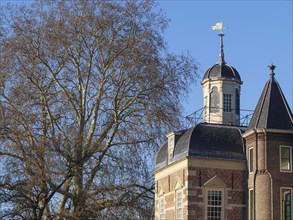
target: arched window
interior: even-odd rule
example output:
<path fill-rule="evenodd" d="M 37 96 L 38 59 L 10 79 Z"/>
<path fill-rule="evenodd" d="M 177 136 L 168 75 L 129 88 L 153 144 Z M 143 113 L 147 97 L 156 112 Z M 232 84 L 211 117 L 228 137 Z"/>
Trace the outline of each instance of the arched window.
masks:
<path fill-rule="evenodd" d="M 232 103 L 231 98 L 232 100 L 232 95 L 230 94 L 223 94 L 223 111 L 226 112 L 231 112 L 232 110 Z"/>
<path fill-rule="evenodd" d="M 213 86 L 210 94 L 210 111 L 211 113 L 215 113 L 219 112 L 219 95 L 218 88 L 214 86 L 214 88 Z"/>
<path fill-rule="evenodd" d="M 235 94 L 236 94 L 235 97 L 235 113 L 238 115 L 240 115 L 240 98 L 239 91 L 237 88 Z"/>

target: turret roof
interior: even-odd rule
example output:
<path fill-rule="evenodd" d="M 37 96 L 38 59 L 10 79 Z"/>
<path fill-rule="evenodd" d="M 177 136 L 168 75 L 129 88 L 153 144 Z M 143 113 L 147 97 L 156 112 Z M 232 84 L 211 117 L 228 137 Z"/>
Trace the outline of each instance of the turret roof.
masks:
<path fill-rule="evenodd" d="M 264 128 L 265 129 L 293 129 L 292 113 L 278 82 L 277 81 L 274 76 L 275 75 L 274 71 L 275 67 L 272 63 L 269 67 L 270 67 L 270 78 L 267 82 L 264 88 L 260 98 L 256 107 L 252 118 L 247 130 L 254 129 Z"/>

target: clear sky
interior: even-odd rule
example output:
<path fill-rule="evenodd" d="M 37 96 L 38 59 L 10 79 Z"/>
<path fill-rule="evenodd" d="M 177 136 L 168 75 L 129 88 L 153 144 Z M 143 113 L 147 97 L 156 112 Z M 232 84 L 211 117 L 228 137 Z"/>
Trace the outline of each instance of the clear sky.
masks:
<path fill-rule="evenodd" d="M 213 31 L 211 27 L 222 20 L 223 26 L 229 28 L 224 33 L 224 45 L 225 61 L 232 66 L 237 69 L 241 76 L 243 83 L 241 93 L 241 109 L 254 110 L 264 86 L 269 76 L 269 70 L 267 66 L 272 63 L 277 66 L 275 70 L 275 76 L 281 87 L 292 110 L 293 104 L 293 47 L 292 43 L 293 39 L 292 34 L 293 26 L 292 22 L 293 18 L 293 0 L 255 0 L 239 1 L 241 0 L 214 1 L 208 0 L 204 1 L 196 0 L 156 0 L 158 7 L 162 9 L 170 20 L 168 29 L 165 33 L 165 38 L 169 46 L 169 50 L 173 52 L 178 53 L 189 51 L 191 55 L 195 58 L 200 65 L 200 78 L 197 83 L 192 86 L 192 90 L 187 100 L 184 104 L 187 115 L 203 107 L 200 81 L 206 70 L 217 62 L 219 51 L 219 42 L 218 31 Z M 31 2 L 28 0 L 1 0 L 5 3 L 10 2 Z M 243 114 L 248 114 L 251 112 L 243 112 Z"/>
<path fill-rule="evenodd" d="M 188 50 L 196 59 L 200 66 L 200 79 L 192 89 L 187 101 L 184 105 L 187 113 L 191 113 L 201 108 L 202 104 L 201 79 L 206 70 L 218 61 L 219 47 L 219 42 L 218 31 L 214 31 L 210 28 L 218 22 L 222 21 L 224 27 L 229 27 L 224 32 L 224 47 L 225 61 L 239 71 L 243 82 L 241 93 L 241 109 L 254 110 L 265 84 L 269 77 L 269 69 L 267 66 L 272 63 L 277 66 L 275 70 L 275 76 L 280 85 L 285 96 L 292 110 L 293 102 L 293 60 L 292 55 L 293 51 L 292 40 L 293 42 L 292 31 L 293 27 L 292 23 L 293 17 L 292 18 L 293 7 L 292 0 L 282 1 L 201 1 L 194 0 L 184 1 L 161 0 L 157 2 L 159 8 L 162 8 L 166 15 L 170 20 L 169 26 L 165 34 L 165 38 L 169 46 L 169 50 L 176 52 L 184 52 Z"/>

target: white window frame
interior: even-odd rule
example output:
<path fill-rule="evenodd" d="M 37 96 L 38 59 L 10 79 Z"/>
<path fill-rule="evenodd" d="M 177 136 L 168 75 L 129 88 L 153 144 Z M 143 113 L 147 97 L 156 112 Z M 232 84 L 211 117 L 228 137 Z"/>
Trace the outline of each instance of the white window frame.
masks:
<path fill-rule="evenodd" d="M 280 168 L 280 172 L 283 172 L 292 173 L 292 146 L 289 146 L 281 145 L 279 149 L 279 154 Z M 282 167 L 282 148 L 289 148 L 289 169 L 287 170 L 283 170 Z"/>
<path fill-rule="evenodd" d="M 164 197 L 160 197 L 159 200 L 159 218 L 160 220 L 164 220 L 165 218 L 165 199 Z"/>
<path fill-rule="evenodd" d="M 232 111 L 232 95 L 230 94 L 223 94 L 223 112 L 227 112 L 231 113 Z"/>
<path fill-rule="evenodd" d="M 255 205 L 254 200 L 254 190 L 252 187 L 250 190 L 249 188 L 249 193 L 248 208 L 249 214 L 248 219 L 250 220 L 254 220 L 254 205 L 255 207 L 254 203 Z M 251 201 L 252 199 L 252 203 Z"/>
<path fill-rule="evenodd" d="M 206 195 L 205 208 L 206 206 L 205 211 L 205 215 L 207 220 L 213 219 L 215 218 L 209 218 L 208 213 L 209 207 L 220 207 L 221 209 L 221 213 L 220 218 L 221 220 L 224 219 L 224 211 L 225 211 L 224 207 L 225 209 L 224 200 L 225 202 L 224 197 L 224 189 L 222 188 L 207 188 L 206 191 Z M 209 205 L 209 191 L 216 191 L 221 192 L 221 206 L 217 205 Z"/>
<path fill-rule="evenodd" d="M 284 209 L 283 194 L 283 190 L 288 190 L 292 191 L 290 192 L 291 194 L 290 199 L 291 205 L 290 203 L 291 208 L 290 206 L 291 210 L 290 209 L 291 216 L 291 220 L 293 216 L 293 206 L 292 202 L 293 198 L 293 188 L 291 187 L 280 187 L 280 219 L 283 220 L 288 220 L 284 218 Z"/>
<path fill-rule="evenodd" d="M 254 152 L 253 147 L 250 147 L 248 150 L 248 167 L 249 173 L 253 173 L 254 171 Z M 251 153 L 252 151 L 252 155 L 251 157 Z"/>
<path fill-rule="evenodd" d="M 178 220 L 182 220 L 183 218 L 183 192 L 182 190 L 178 190 L 176 191 L 175 192 L 175 208 L 176 206 L 175 213 L 175 219 Z M 179 197 L 180 196 L 177 195 L 182 195 Z M 180 200 L 178 199 L 180 198 Z"/>

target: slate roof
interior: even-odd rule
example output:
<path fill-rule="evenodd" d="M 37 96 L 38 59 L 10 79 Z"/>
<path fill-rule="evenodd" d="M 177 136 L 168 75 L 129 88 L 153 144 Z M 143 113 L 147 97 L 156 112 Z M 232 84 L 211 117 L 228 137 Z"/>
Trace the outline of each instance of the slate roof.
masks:
<path fill-rule="evenodd" d="M 200 123 L 194 127 L 184 131 L 182 133 L 175 145 L 171 162 L 178 161 L 188 156 L 192 157 L 207 158 L 221 159 L 238 160 L 245 160 L 245 145 L 242 136 L 246 129 L 245 127 L 218 124 Z M 158 170 L 168 165 L 167 159 L 168 149 L 167 143 L 164 143 L 157 154 L 155 165 L 155 170 Z"/>
<path fill-rule="evenodd" d="M 239 81 L 240 84 L 241 82 L 242 84 L 240 75 L 236 69 L 224 62 L 225 63 L 218 63 L 214 65 L 207 70 L 204 75 L 203 80 L 207 79 L 218 78 L 233 79 Z"/>
<path fill-rule="evenodd" d="M 202 81 L 206 80 L 207 79 L 219 78 L 232 79 L 238 81 L 241 85 L 242 83 L 240 75 L 237 70 L 225 62 L 224 56 L 223 43 L 223 38 L 224 34 L 220 33 L 222 34 L 219 34 L 220 38 L 220 50 L 218 63 L 209 68 L 205 73 L 203 78 Z"/>
<path fill-rule="evenodd" d="M 292 113 L 283 93 L 278 82 L 277 81 L 274 76 L 276 74 L 273 72 L 276 66 L 272 65 L 270 67 L 271 71 L 270 74 L 270 78 L 267 82 L 262 92 L 261 96 L 255 109 L 255 111 L 249 125 L 247 130 L 264 128 L 265 129 L 293 129 Z"/>

